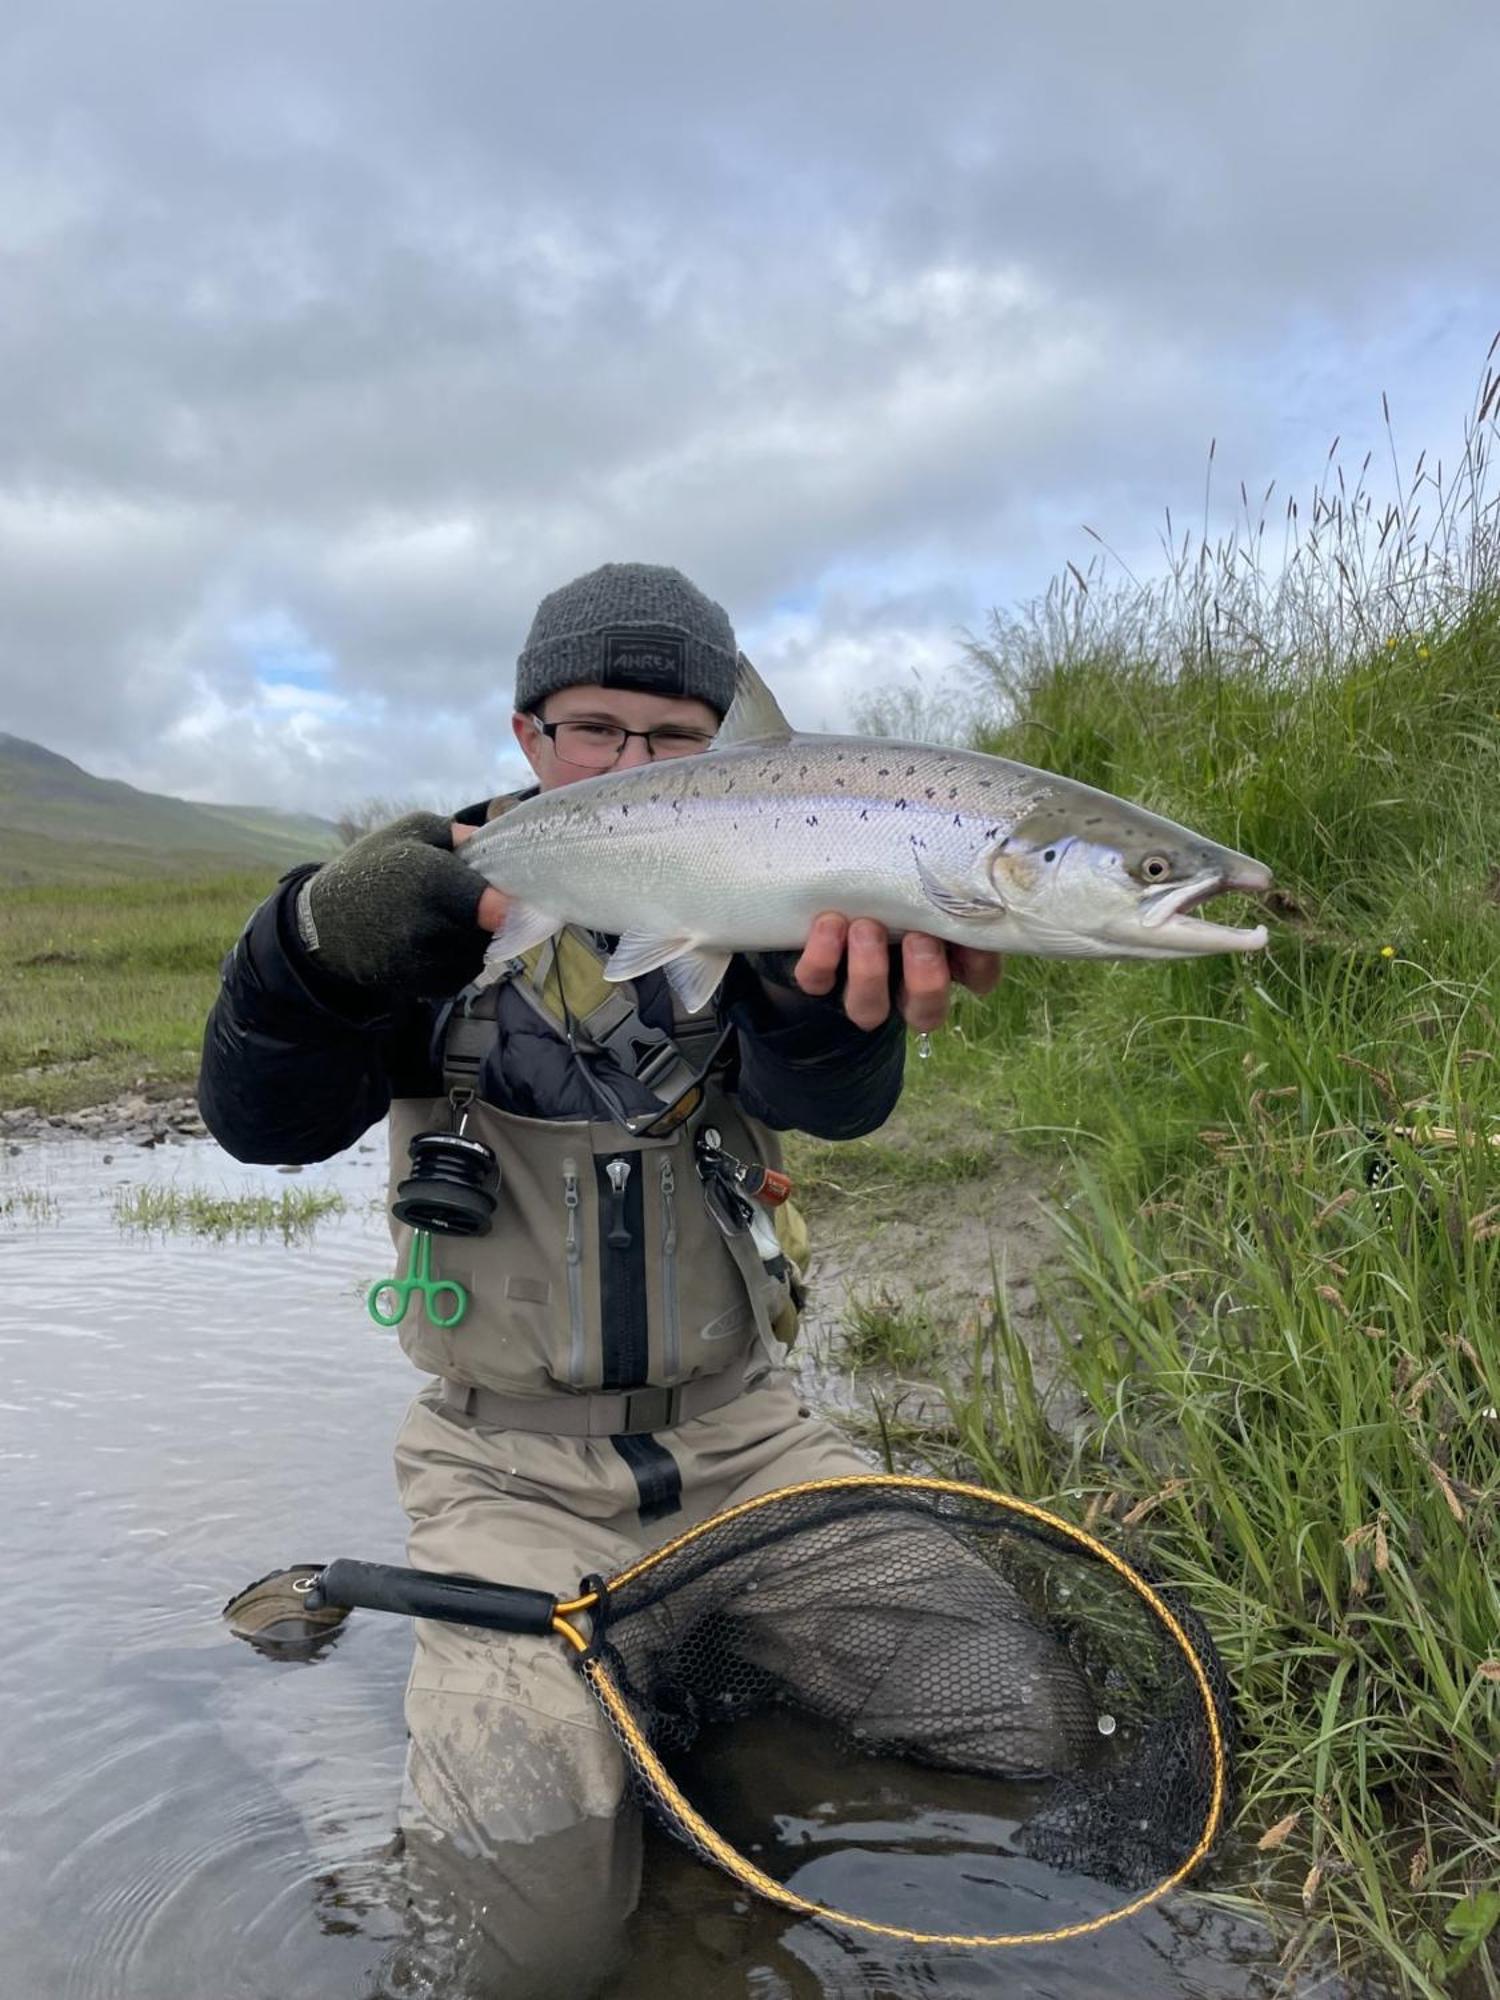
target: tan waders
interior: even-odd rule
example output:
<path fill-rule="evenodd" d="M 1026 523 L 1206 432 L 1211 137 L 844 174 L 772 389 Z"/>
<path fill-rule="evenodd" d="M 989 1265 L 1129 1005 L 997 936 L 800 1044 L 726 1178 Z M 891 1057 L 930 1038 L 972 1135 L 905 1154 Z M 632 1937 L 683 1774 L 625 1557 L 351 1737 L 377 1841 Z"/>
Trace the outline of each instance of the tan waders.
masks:
<path fill-rule="evenodd" d="M 555 1641 L 420 1620 L 406 1706 L 410 1743 L 402 1817 L 412 1863 L 440 1888 L 456 1873 L 470 1892 L 453 1901 L 481 1918 L 484 1936 L 469 1941 L 475 1957 L 507 1995 L 587 1994 L 611 1962 L 638 1890 L 640 1839 L 637 1815 L 624 1805 L 624 1767 L 614 1738 L 566 1650 Z M 682 1510 L 643 1526 L 635 1474 L 609 1441 L 488 1430 L 449 1410 L 432 1390 L 413 1403 L 397 1444 L 399 1492 L 412 1521 L 408 1547 L 412 1565 L 570 1593 L 584 1574 L 613 1574 L 638 1555 L 723 1506 L 790 1482 L 870 1468 L 828 1424 L 800 1413 L 789 1382 L 765 1380 L 723 1408 L 657 1437 L 682 1471 Z"/>
<path fill-rule="evenodd" d="M 393 1192 L 414 1134 L 456 1127 L 493 1150 L 501 1176 L 493 1225 L 483 1236 L 430 1238 L 431 1278 L 459 1283 L 470 1301 L 458 1324 L 436 1325 L 414 1300 L 399 1333 L 415 1364 L 439 1378 L 413 1403 L 396 1445 L 412 1566 L 572 1595 L 585 1575 L 609 1576 L 718 1509 L 792 1483 L 870 1470 L 837 1430 L 801 1410 L 781 1360 L 795 1318 L 784 1238 L 723 1180 L 723 1166 L 777 1166 L 776 1143 L 703 1068 L 669 1119 L 532 1119 L 497 1109 L 477 1096 L 492 998 L 453 1016 L 444 1049 L 444 1098 L 398 1101 L 391 1110 Z M 419 1620 L 406 1706 L 410 1742 L 402 1819 L 416 1911 L 452 1961 L 447 1989 L 524 2000 L 590 1994 L 605 1978 L 637 1896 L 641 1836 L 615 1740 L 565 1648 L 553 1637 L 502 1634 Z M 1009 1770 L 1066 1757 L 1077 1730 L 1064 1676 L 1056 1714 L 1028 1713 L 1030 1735 L 1054 1739 L 1042 1755 L 1008 1715 L 975 1707 L 973 1686 L 1007 1689 L 993 1634 L 1017 1631 L 1007 1587 L 996 1580 L 985 1618 L 956 1621 L 944 1611 L 954 1550 L 940 1535 L 906 1571 L 923 1575 L 920 1605 L 876 1603 L 853 1546 L 822 1576 L 768 1574 L 732 1609 L 737 1650 L 796 1689 L 799 1653 L 830 1646 L 828 1606 L 849 1653 L 834 1720 L 885 1741 L 918 1744 L 930 1761 Z M 612 1048 L 650 1035 L 607 994 L 583 1025 Z M 932 1704 L 933 1621 L 956 1670 L 950 1697 Z M 412 1231 L 394 1222 L 400 1269 L 412 1263 Z M 645 1043 L 655 1074 L 677 1057 Z"/>

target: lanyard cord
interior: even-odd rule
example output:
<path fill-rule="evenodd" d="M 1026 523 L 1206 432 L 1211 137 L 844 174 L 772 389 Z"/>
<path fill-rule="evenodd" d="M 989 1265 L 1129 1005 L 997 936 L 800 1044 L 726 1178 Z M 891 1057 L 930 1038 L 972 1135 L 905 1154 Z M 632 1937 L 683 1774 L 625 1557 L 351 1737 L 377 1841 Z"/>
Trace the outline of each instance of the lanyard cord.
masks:
<path fill-rule="evenodd" d="M 704 1061 L 693 1074 L 689 1082 L 672 1101 L 651 1112 L 628 1113 L 614 1089 L 599 1076 L 578 1047 L 576 1036 L 579 1024 L 566 994 L 562 953 L 555 950 L 550 971 L 555 973 L 558 997 L 562 1012 L 565 1042 L 574 1063 L 587 1087 L 615 1123 L 634 1137 L 651 1136 L 651 1128 L 667 1117 L 692 1092 L 700 1089 L 735 1030 L 732 1023 L 725 1024 Z"/>

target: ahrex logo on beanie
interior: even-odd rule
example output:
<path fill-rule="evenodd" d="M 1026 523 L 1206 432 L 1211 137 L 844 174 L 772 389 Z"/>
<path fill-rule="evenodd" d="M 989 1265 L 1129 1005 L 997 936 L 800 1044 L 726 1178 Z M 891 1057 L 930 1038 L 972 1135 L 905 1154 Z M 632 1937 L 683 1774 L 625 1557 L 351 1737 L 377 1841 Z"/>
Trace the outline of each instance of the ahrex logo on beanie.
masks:
<path fill-rule="evenodd" d="M 607 564 L 561 587 L 542 600 L 518 661 L 514 699 L 516 709 L 533 710 L 551 693 L 573 685 L 594 685 L 704 700 L 722 717 L 733 701 L 737 670 L 737 640 L 726 612 L 674 568 L 641 564 Z"/>

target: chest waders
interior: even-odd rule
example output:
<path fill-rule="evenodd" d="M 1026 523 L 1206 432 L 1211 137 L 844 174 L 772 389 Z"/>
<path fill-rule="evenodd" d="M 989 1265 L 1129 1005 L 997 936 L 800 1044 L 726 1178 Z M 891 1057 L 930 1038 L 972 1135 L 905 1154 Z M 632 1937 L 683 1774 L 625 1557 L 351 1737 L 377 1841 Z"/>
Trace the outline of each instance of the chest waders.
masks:
<path fill-rule="evenodd" d="M 443 1097 L 396 1100 L 391 1109 L 392 1195 L 414 1137 L 444 1125 L 491 1150 L 499 1167 L 498 1199 L 487 1234 L 435 1238 L 432 1277 L 464 1293 L 467 1307 L 456 1321 L 428 1295 L 413 1298 L 399 1325 L 402 1346 L 418 1367 L 441 1378 L 448 1405 L 485 1426 L 589 1437 L 631 1436 L 666 1429 L 722 1406 L 782 1359 L 795 1322 L 792 1264 L 747 1203 L 727 1203 L 701 1164 L 716 1153 L 776 1170 L 781 1159 L 774 1135 L 742 1112 L 712 1065 L 724 1035 L 718 1019 L 677 1015 L 670 1035 L 644 1023 L 628 987 L 608 987 L 587 942 L 571 932 L 513 966 L 510 979 L 456 1003 L 445 1030 L 442 1053 Z M 504 992 L 516 992 L 586 1065 L 606 1057 L 644 1086 L 659 1109 L 638 1115 L 558 1120 L 523 1117 L 481 1100 L 478 1084 L 501 1031 L 499 1015 Z M 399 1268 L 410 1268 L 415 1251 L 412 1228 L 392 1217 Z M 569 993 L 593 1002 L 581 1015 L 560 1004 L 563 976 Z"/>

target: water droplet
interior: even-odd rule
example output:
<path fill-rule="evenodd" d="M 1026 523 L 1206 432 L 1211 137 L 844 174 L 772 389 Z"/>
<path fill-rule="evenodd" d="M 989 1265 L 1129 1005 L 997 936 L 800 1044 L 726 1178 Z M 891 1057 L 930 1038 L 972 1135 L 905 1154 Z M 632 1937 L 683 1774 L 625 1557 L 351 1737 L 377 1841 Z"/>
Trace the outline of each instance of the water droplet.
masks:
<path fill-rule="evenodd" d="M 929 1032 L 923 1031 L 918 1034 L 916 1052 L 919 1059 L 926 1060 L 932 1055 L 931 1038 Z"/>
<path fill-rule="evenodd" d="M 1115 1732 L 1117 1725 L 1115 1715 L 1108 1713 L 1101 1713 L 1097 1719 L 1097 1727 L 1100 1734 L 1106 1737 L 1112 1736 Z"/>

